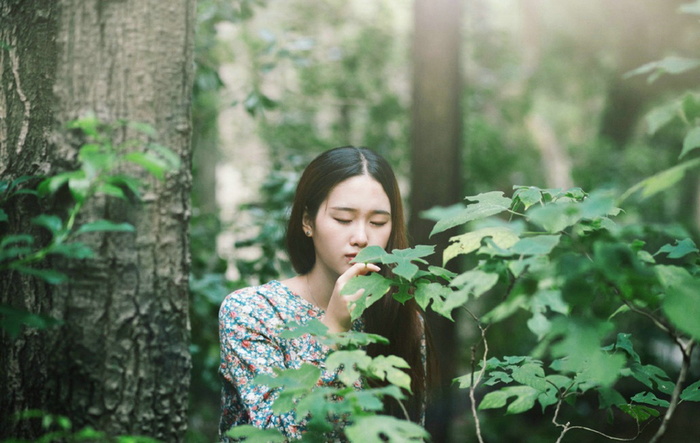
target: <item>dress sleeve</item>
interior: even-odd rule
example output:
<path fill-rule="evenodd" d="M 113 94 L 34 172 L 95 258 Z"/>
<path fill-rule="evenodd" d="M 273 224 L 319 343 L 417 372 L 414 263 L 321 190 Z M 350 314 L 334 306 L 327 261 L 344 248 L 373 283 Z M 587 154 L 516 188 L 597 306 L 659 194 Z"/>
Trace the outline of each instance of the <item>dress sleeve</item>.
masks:
<path fill-rule="evenodd" d="M 248 423 L 259 428 L 276 428 L 288 438 L 300 438 L 302 429 L 293 412 L 282 414 L 274 414 L 271 407 L 278 396 L 277 390 L 263 385 L 255 385 L 252 381 L 258 374 L 271 374 L 274 368 L 285 368 L 285 354 L 279 343 L 272 337 L 266 324 L 273 320 L 264 318 L 264 311 L 248 303 L 235 303 L 232 299 L 228 299 L 222 304 L 219 314 L 219 328 L 221 348 L 221 372 L 228 389 L 233 389 L 241 407 L 239 422 Z"/>

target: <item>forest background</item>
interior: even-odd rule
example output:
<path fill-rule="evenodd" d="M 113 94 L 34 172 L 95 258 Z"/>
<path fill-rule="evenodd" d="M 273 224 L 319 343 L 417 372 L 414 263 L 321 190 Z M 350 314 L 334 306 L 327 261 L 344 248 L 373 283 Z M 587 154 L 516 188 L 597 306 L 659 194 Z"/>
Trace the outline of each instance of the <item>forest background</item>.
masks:
<path fill-rule="evenodd" d="M 291 273 L 283 252 L 284 218 L 301 168 L 323 149 L 348 144 L 371 147 L 387 157 L 397 170 L 406 198 L 414 243 L 426 244 L 433 222 L 420 215 L 435 205 L 449 207 L 468 195 L 497 190 L 511 196 L 514 186 L 530 185 L 542 188 L 627 189 L 645 178 L 677 164 L 687 130 L 682 120 L 655 128 L 649 112 L 698 88 L 697 71 L 661 76 L 650 83 L 645 75 L 625 75 L 641 66 L 669 56 L 696 57 L 700 27 L 696 15 L 679 12 L 685 1 L 632 1 L 476 0 L 435 2 L 417 1 L 201 1 L 197 3 L 192 101 L 192 208 L 190 231 L 189 316 L 191 328 L 191 368 L 187 441 L 215 441 L 219 410 L 217 311 L 222 298 L 231 290 Z M 700 180 L 695 169 L 670 189 L 638 202 L 634 218 L 689 233 L 697 245 L 700 220 Z M 466 372 L 474 364 L 472 350 L 482 337 L 463 311 L 454 322 L 432 319 L 446 380 Z M 480 411 L 482 431 L 489 441 L 512 441 L 528 434 L 530 442 L 556 440 L 551 421 L 535 409 L 525 414 L 504 416 L 502 410 Z M 447 385 L 440 394 L 440 408 L 429 412 L 428 427 L 436 441 L 460 441 L 475 432 L 466 391 Z M 660 337 L 637 329 L 639 354 L 673 375 L 679 357 Z M 489 348 L 498 355 L 522 355 L 533 338 L 511 334 L 508 327 L 489 335 Z M 694 441 L 699 435 L 692 422 L 698 408 L 686 403 L 678 409 L 667 435 L 670 441 Z M 688 379 L 700 378 L 696 351 Z M 584 407 L 579 413 L 594 424 L 601 418 Z M 601 441 L 599 435 L 580 433 L 576 441 Z"/>

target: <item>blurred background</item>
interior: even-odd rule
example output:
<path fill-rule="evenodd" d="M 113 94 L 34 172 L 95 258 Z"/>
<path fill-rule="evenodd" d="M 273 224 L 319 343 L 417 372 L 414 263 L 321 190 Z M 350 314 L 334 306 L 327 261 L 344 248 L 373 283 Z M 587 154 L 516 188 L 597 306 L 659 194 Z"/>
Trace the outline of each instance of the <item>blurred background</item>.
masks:
<path fill-rule="evenodd" d="M 647 76 L 625 76 L 631 70 L 668 56 L 698 57 L 699 17 L 679 11 L 686 1 L 668 0 L 263 0 L 199 0 L 193 118 L 194 122 L 194 210 L 191 229 L 192 267 L 192 344 L 193 364 L 189 436 L 191 441 L 216 441 L 219 409 L 217 310 L 225 295 L 234 289 L 290 274 L 282 244 L 286 214 L 300 170 L 319 152 L 339 145 L 369 146 L 387 157 L 399 174 L 414 244 L 426 243 L 431 223 L 419 215 L 434 205 L 449 206 L 466 196 L 497 189 L 510 195 L 514 185 L 531 185 L 543 188 L 624 189 L 678 161 L 685 130 L 680 122 L 654 131 L 646 118 L 651 110 L 698 88 L 697 70 L 648 81 Z M 700 217 L 700 179 L 691 173 L 675 189 L 644 202 L 636 216 L 655 223 L 675 223 L 697 236 Z M 533 413 L 504 418 L 502 410 L 485 413 L 481 423 L 487 441 L 555 441 L 550 418 Z M 467 442 L 474 435 L 466 395 L 447 389 L 430 423 L 435 441 Z M 475 333 L 460 322 L 435 325 L 438 346 L 452 351 L 442 367 L 457 373 L 467 364 Z M 684 441 L 691 433 L 692 413 L 680 410 L 666 441 Z M 531 345 L 532 337 L 493 337 L 491 346 L 506 354 Z M 671 357 L 650 338 L 646 354 L 660 365 Z M 570 441 L 602 441 L 595 436 L 578 433 Z"/>

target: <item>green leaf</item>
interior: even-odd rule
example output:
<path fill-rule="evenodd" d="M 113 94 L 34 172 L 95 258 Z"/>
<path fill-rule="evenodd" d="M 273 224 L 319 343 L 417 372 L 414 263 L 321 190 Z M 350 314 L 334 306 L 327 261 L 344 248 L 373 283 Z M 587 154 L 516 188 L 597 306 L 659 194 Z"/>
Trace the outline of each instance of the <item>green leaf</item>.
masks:
<path fill-rule="evenodd" d="M 42 214 L 37 216 L 32 219 L 32 223 L 38 226 L 44 227 L 48 230 L 54 235 L 60 232 L 63 228 L 63 222 L 60 217 L 54 215 Z"/>
<path fill-rule="evenodd" d="M 700 379 L 687 387 L 681 392 L 680 398 L 685 401 L 691 401 L 700 402 Z"/>
<path fill-rule="evenodd" d="M 384 250 L 381 246 L 373 245 L 372 246 L 368 246 L 360 250 L 356 257 L 351 261 L 354 263 L 382 263 L 384 259 L 389 253 Z"/>
<path fill-rule="evenodd" d="M 321 370 L 315 365 L 308 363 L 304 363 L 297 369 L 284 369 L 274 368 L 274 374 L 260 374 L 255 377 L 253 383 L 265 385 L 272 388 L 282 387 L 293 390 L 294 389 L 309 390 L 315 386 L 321 374 Z"/>
<path fill-rule="evenodd" d="M 523 366 L 518 366 L 513 369 L 512 376 L 514 380 L 524 385 L 529 386 L 539 391 L 544 391 L 548 387 L 545 378 L 544 370 L 540 364 L 532 362 L 530 362 L 522 365 Z"/>
<path fill-rule="evenodd" d="M 646 115 L 645 119 L 647 123 L 648 133 L 651 135 L 655 134 L 659 129 L 667 124 L 680 114 L 681 110 L 681 103 L 678 101 L 674 101 L 654 108 Z"/>
<path fill-rule="evenodd" d="M 667 244 L 660 248 L 654 255 L 658 255 L 660 253 L 668 253 L 668 258 L 675 259 L 681 258 L 687 255 L 692 253 L 696 253 L 700 252 L 694 242 L 691 239 L 687 238 L 680 241 L 676 240 L 676 242 L 674 246 Z"/>
<path fill-rule="evenodd" d="M 97 186 L 96 191 L 97 194 L 109 195 L 110 196 L 122 199 L 126 199 L 126 196 L 122 188 L 106 183 L 102 183 Z"/>
<path fill-rule="evenodd" d="M 414 248 L 410 248 L 401 250 L 396 249 L 390 254 L 382 257 L 382 263 L 389 264 L 395 263 L 397 265 L 391 270 L 394 274 L 404 278 L 409 281 L 411 281 L 419 271 L 419 267 L 412 263 L 414 261 L 421 263 L 427 263 L 422 257 L 428 256 L 434 253 L 435 246 L 418 245 Z"/>
<path fill-rule="evenodd" d="M 162 159 L 163 159 L 168 166 L 168 171 L 175 171 L 181 167 L 181 159 L 174 151 L 169 148 L 159 144 L 155 143 L 150 143 L 147 147 L 153 151 Z"/>
<path fill-rule="evenodd" d="M 71 193 L 76 202 L 82 203 L 87 199 L 90 193 L 91 185 L 90 179 L 84 176 L 74 177 L 68 180 L 68 186 Z"/>
<path fill-rule="evenodd" d="M 400 368 L 409 368 L 408 363 L 400 357 L 392 355 L 385 356 L 381 355 L 372 359 L 371 363 L 367 369 L 369 374 L 371 376 L 380 380 L 385 380 L 394 385 L 404 389 L 409 392 L 411 392 L 411 380 L 409 375 Z"/>
<path fill-rule="evenodd" d="M 70 258 L 81 259 L 91 258 L 94 257 L 94 253 L 92 249 L 87 245 L 83 243 L 77 242 L 69 243 L 57 244 L 51 247 L 48 252 L 49 254 L 60 255 Z"/>
<path fill-rule="evenodd" d="M 513 195 L 513 200 L 519 200 L 523 205 L 525 210 L 526 210 L 533 205 L 542 202 L 542 193 L 540 189 L 535 187 L 530 186 L 528 187 L 521 187 L 517 188 Z"/>
<path fill-rule="evenodd" d="M 84 177 L 84 171 L 70 171 L 68 172 L 60 173 L 54 176 L 47 178 L 40 182 L 37 188 L 38 193 L 43 196 L 53 194 L 64 185 L 72 178 L 80 178 Z"/>
<path fill-rule="evenodd" d="M 641 191 L 641 195 L 642 199 L 647 199 L 673 186 L 684 177 L 686 171 L 700 165 L 700 159 L 694 159 L 680 164 L 660 172 L 639 182 L 630 188 L 620 197 L 620 201 L 623 201 L 636 192 Z"/>
<path fill-rule="evenodd" d="M 631 334 L 623 333 L 618 333 L 617 340 L 615 344 L 615 349 L 621 349 L 625 351 L 633 361 L 637 363 L 641 363 L 640 357 L 634 349 L 632 344 L 630 340 Z"/>
<path fill-rule="evenodd" d="M 501 248 L 507 249 L 514 245 L 519 240 L 519 236 L 511 229 L 504 227 L 490 227 L 480 229 L 450 238 L 451 244 L 443 251 L 443 264 L 447 263 L 454 258 L 460 255 L 468 254 L 477 250 L 481 247 L 481 243 L 484 238 L 488 237 L 492 238 L 493 242 Z"/>
<path fill-rule="evenodd" d="M 441 305 L 443 304 L 444 300 L 451 296 L 453 290 L 438 283 L 431 283 L 419 282 L 416 287 L 414 297 L 419 306 L 424 310 L 426 309 L 431 302 Z"/>
<path fill-rule="evenodd" d="M 599 400 L 599 404 L 601 409 L 607 408 L 611 406 L 617 406 L 626 405 L 627 403 L 626 399 L 616 390 L 612 388 L 598 388 Z"/>
<path fill-rule="evenodd" d="M 688 276 L 677 284 L 666 287 L 666 296 L 663 300 L 662 309 L 674 326 L 687 333 L 696 340 L 700 340 L 700 304 L 700 291 L 697 290 L 700 286 L 700 279 Z"/>
<path fill-rule="evenodd" d="M 87 135 L 95 137 L 99 135 L 100 129 L 99 130 L 100 123 L 99 119 L 93 114 L 89 114 L 81 118 L 71 121 L 66 124 L 69 129 L 79 129 Z"/>
<path fill-rule="evenodd" d="M 121 223 L 117 223 L 107 220 L 102 219 L 92 222 L 86 223 L 82 225 L 76 230 L 75 235 L 92 232 L 102 232 L 106 231 L 115 232 L 134 232 L 135 230 L 134 226 L 130 224 L 125 222 Z"/>
<path fill-rule="evenodd" d="M 345 433 L 349 440 L 353 442 L 374 443 L 381 443 L 386 441 L 397 442 L 404 442 L 411 441 L 422 442 L 429 438 L 428 432 L 423 428 L 417 424 L 412 422 L 398 419 L 394 417 L 381 415 L 375 415 L 371 416 L 357 417 L 353 424 L 346 427 Z"/>
<path fill-rule="evenodd" d="M 700 65 L 700 60 L 680 57 L 676 56 L 670 56 L 658 61 L 648 63 L 625 74 L 624 78 L 628 78 L 637 75 L 649 74 L 648 82 L 652 83 L 664 74 L 680 74 L 696 68 Z"/>
<path fill-rule="evenodd" d="M 532 409 L 540 393 L 540 391 L 529 386 L 507 386 L 498 391 L 490 392 L 485 395 L 478 407 L 479 410 L 500 408 L 504 406 L 511 397 L 515 397 L 515 400 L 507 407 L 507 414 L 518 414 Z"/>
<path fill-rule="evenodd" d="M 634 362 L 630 367 L 633 377 L 649 388 L 653 389 L 655 388 L 664 394 L 671 395 L 674 388 L 674 384 L 663 370 L 653 365 L 642 365 Z"/>
<path fill-rule="evenodd" d="M 498 281 L 498 274 L 485 272 L 478 269 L 472 269 L 459 275 L 452 280 L 451 285 L 452 286 L 472 295 L 477 298 L 493 287 Z"/>
<path fill-rule="evenodd" d="M 639 403 L 643 403 L 648 404 L 654 406 L 660 406 L 666 408 L 668 408 L 670 405 L 668 401 L 660 399 L 654 394 L 650 392 L 641 392 L 634 395 L 631 399 L 631 401 Z"/>
<path fill-rule="evenodd" d="M 1 238 L 0 243 L 0 249 L 3 249 L 12 244 L 23 243 L 30 245 L 34 243 L 34 237 L 28 234 L 19 234 L 15 235 L 8 235 Z"/>
<path fill-rule="evenodd" d="M 497 191 L 493 191 L 464 198 L 476 203 L 469 204 L 464 210 L 457 214 L 441 220 L 436 223 L 430 234 L 431 238 L 435 234 L 445 231 L 456 226 L 462 225 L 470 221 L 484 218 L 498 214 L 509 209 L 512 201 L 508 198 L 503 196 L 503 192 Z"/>
<path fill-rule="evenodd" d="M 277 429 L 261 429 L 251 425 L 237 425 L 224 434 L 228 436 L 237 439 L 245 439 L 251 442 L 280 443 L 287 441 L 286 437 Z"/>
<path fill-rule="evenodd" d="M 333 372 L 338 370 L 342 367 L 337 377 L 340 382 L 349 387 L 353 386 L 359 379 L 362 373 L 368 369 L 372 362 L 372 358 L 366 354 L 365 350 L 358 350 L 344 351 L 342 350 L 331 353 L 327 358 L 325 364 L 328 371 Z"/>
<path fill-rule="evenodd" d="M 32 268 L 24 266 L 15 266 L 11 265 L 10 267 L 19 271 L 25 274 L 34 276 L 40 278 L 45 281 L 51 284 L 60 284 L 68 281 L 68 277 L 64 274 L 58 271 L 50 269 L 40 269 Z"/>
<path fill-rule="evenodd" d="M 642 422 L 647 420 L 652 417 L 657 417 L 661 414 L 657 410 L 643 405 L 634 405 L 630 404 L 628 405 L 618 405 L 619 409 L 629 415 L 637 421 Z"/>
<path fill-rule="evenodd" d="M 135 130 L 151 137 L 156 137 L 157 133 L 155 129 L 152 125 L 146 123 L 129 121 L 127 124 L 128 127 L 135 129 Z"/>
<path fill-rule="evenodd" d="M 7 213 L 1 208 L 0 209 L 0 222 L 4 222 L 9 220 Z"/>
<path fill-rule="evenodd" d="M 351 318 L 353 321 L 360 317 L 363 311 L 372 305 L 388 292 L 393 282 L 377 273 L 371 273 L 371 274 L 355 277 L 349 280 L 343 287 L 341 291 L 341 295 L 351 295 L 360 290 L 364 291 L 360 298 L 354 304 L 351 310 Z"/>
<path fill-rule="evenodd" d="M 559 235 L 537 235 L 539 236 L 529 237 L 521 239 L 509 249 L 517 255 L 545 255 L 550 253 L 558 244 L 561 236 Z"/>
<path fill-rule="evenodd" d="M 165 176 L 165 173 L 171 169 L 167 162 L 153 153 L 148 151 L 146 152 L 132 152 L 128 153 L 123 156 L 124 160 L 137 164 L 141 166 L 158 179 L 163 180 Z"/>
<path fill-rule="evenodd" d="M 45 329 L 62 324 L 62 321 L 45 315 L 36 314 L 23 310 L 16 309 L 8 305 L 0 304 L 0 319 L 1 317 L 0 327 L 6 331 L 13 339 L 17 338 L 20 334 L 23 326 L 35 329 Z"/>
<path fill-rule="evenodd" d="M 700 127 L 696 127 L 691 129 L 684 139 L 682 152 L 679 156 L 679 159 L 682 158 L 694 149 L 700 147 Z"/>

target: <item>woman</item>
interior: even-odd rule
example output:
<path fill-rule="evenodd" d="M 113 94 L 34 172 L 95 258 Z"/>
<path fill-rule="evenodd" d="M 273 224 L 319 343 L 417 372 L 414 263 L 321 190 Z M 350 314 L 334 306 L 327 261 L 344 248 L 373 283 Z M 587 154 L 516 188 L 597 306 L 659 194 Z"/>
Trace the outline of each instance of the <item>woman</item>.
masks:
<path fill-rule="evenodd" d="M 221 373 L 224 380 L 220 429 L 222 433 L 237 425 L 250 424 L 262 428 L 277 428 L 290 438 L 298 438 L 303 431 L 303 424 L 291 414 L 274 415 L 271 408 L 277 395 L 274 390 L 250 383 L 258 373 L 271 373 L 273 368 L 297 368 L 303 363 L 321 364 L 330 350 L 308 335 L 293 341 L 279 339 L 279 331 L 289 322 L 305 323 L 318 318 L 334 333 L 354 329 L 379 334 L 389 339 L 390 345 L 372 345 L 367 349 L 371 356 L 396 354 L 409 362 L 413 396 L 406 404 L 412 420 L 419 420 L 425 394 L 424 335 L 422 318 L 413 300 L 401 305 L 389 294 L 366 311 L 358 322 L 351 324 L 348 304 L 360 297 L 361 292 L 348 296 L 340 295 L 342 287 L 350 278 L 372 272 L 391 273 L 390 269 L 381 269 L 373 264 L 351 263 L 358 252 L 366 246 L 377 245 L 389 250 L 408 248 L 400 192 L 393 171 L 385 159 L 369 149 L 346 146 L 324 152 L 311 162 L 302 174 L 296 191 L 287 231 L 287 250 L 297 276 L 281 281 L 273 281 L 261 286 L 242 289 L 227 296 L 220 309 Z M 386 412 L 401 417 L 405 415 L 397 404 L 386 404 Z M 332 375 L 324 374 L 323 383 L 332 383 Z"/>

